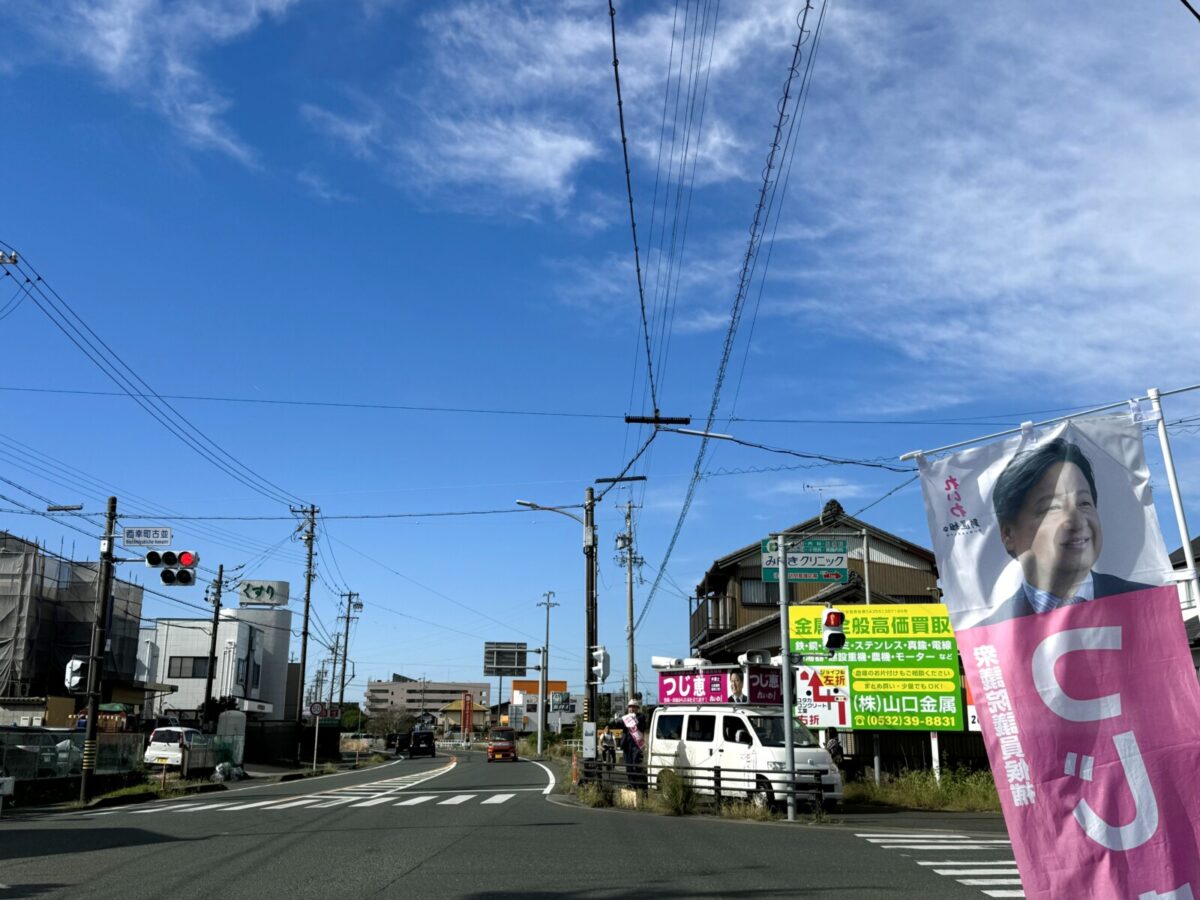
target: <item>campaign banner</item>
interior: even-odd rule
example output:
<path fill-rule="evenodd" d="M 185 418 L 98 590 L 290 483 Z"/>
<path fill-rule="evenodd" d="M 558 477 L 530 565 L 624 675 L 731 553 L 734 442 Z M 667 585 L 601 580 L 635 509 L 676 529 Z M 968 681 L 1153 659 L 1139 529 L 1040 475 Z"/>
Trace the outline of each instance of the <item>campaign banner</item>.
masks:
<path fill-rule="evenodd" d="M 778 666 L 760 665 L 748 665 L 745 670 L 738 668 L 723 668 L 719 669 L 699 668 L 659 671 L 658 698 L 661 705 L 728 703 L 738 703 L 756 705 L 782 705 L 782 671 Z"/>
<path fill-rule="evenodd" d="M 939 571 L 1026 897 L 1200 898 L 1200 789 L 1194 775 L 1200 755 L 1200 690 L 1187 645 L 1176 589 L 1168 580 L 1170 566 L 1152 502 L 1140 424 L 1129 415 L 1076 419 L 934 460 L 919 458 L 925 506 Z"/>

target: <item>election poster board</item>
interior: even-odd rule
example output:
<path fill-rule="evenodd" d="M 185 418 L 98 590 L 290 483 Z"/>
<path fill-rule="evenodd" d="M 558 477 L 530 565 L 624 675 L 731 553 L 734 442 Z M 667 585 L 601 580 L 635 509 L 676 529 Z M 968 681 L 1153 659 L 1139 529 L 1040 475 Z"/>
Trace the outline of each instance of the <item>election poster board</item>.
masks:
<path fill-rule="evenodd" d="M 1027 898 L 1098 897 L 1165 898 L 1200 897 L 1200 789 L 1194 776 L 1200 744 L 1200 693 L 1185 636 L 1176 589 L 1167 582 L 1170 566 L 1153 506 L 1139 420 L 1130 415 L 1073 419 L 1045 429 L 1026 428 L 1018 436 L 935 459 L 918 457 L 927 517 L 944 592 Z"/>
<path fill-rule="evenodd" d="M 963 706 L 957 645 L 946 606 L 939 604 L 881 604 L 843 608 L 845 646 L 830 659 L 821 642 L 823 605 L 794 605 L 789 608 L 789 634 L 792 652 L 804 655 L 806 662 L 798 672 L 797 713 L 805 725 L 872 730 L 963 731 Z"/>

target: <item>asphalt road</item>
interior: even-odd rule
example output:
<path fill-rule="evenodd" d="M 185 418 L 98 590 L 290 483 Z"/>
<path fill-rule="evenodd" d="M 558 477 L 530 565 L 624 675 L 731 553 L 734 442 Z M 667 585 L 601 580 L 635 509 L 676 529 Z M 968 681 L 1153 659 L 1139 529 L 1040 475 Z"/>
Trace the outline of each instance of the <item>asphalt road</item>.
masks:
<path fill-rule="evenodd" d="M 251 897 L 609 898 L 639 896 L 662 898 L 872 898 L 879 897 L 970 898 L 1022 896 L 1000 817 L 944 814 L 848 814 L 824 824 L 746 822 L 703 816 L 677 818 L 623 810 L 582 808 L 563 795 L 550 770 L 530 761 L 488 764 L 481 753 L 467 752 L 294 782 L 250 786 L 176 800 L 84 812 L 25 813 L 0 819 L 0 898 L 69 896 L 74 898 Z"/>

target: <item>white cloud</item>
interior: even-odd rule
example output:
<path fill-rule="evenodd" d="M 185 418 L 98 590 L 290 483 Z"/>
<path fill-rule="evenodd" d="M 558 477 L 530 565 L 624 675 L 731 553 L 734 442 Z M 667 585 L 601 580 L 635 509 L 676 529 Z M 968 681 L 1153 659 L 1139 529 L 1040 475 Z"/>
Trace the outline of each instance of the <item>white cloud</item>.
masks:
<path fill-rule="evenodd" d="M 320 175 L 310 170 L 303 170 L 297 174 L 297 180 L 316 198 L 326 202 L 345 203 L 354 200 L 351 196 L 333 187 Z"/>
<path fill-rule="evenodd" d="M 296 0 L 192 0 L 186 3 L 170 3 L 165 0 L 76 0 L 65 4 L 36 4 L 25 11 L 26 23 L 44 43 L 68 60 L 97 72 L 109 89 L 125 94 L 163 116 L 190 145 L 223 153 L 245 164 L 254 164 L 255 154 L 223 120 L 231 103 L 201 70 L 200 59 L 206 50 L 231 42 L 257 29 L 265 19 L 281 17 Z"/>

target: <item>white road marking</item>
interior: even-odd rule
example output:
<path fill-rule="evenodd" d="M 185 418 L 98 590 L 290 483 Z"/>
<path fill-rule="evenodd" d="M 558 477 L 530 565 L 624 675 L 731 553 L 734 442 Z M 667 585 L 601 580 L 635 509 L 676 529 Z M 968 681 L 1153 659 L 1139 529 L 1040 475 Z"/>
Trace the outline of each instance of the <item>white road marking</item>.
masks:
<path fill-rule="evenodd" d="M 496 804 L 504 803 L 515 795 L 511 793 L 506 793 L 504 794 L 498 794 L 486 800 L 482 801 L 481 805 Z"/>
<path fill-rule="evenodd" d="M 957 877 L 961 876 L 1000 875 L 1019 876 L 1018 870 L 1014 867 L 1010 868 L 1000 869 L 979 869 L 975 868 L 935 869 L 933 870 L 936 874 Z"/>
<path fill-rule="evenodd" d="M 464 803 L 472 799 L 476 796 L 472 794 L 464 794 L 462 795 L 454 796 L 440 802 L 438 805 L 456 805 Z"/>
<path fill-rule="evenodd" d="M 274 798 L 269 800 L 259 801 L 227 807 L 225 811 L 231 811 L 242 810 L 275 804 L 279 803 L 281 798 Z"/>
<path fill-rule="evenodd" d="M 278 810 L 292 808 L 317 802 L 321 798 L 318 796 L 313 796 L 282 803 L 272 806 L 266 808 L 270 810 Z"/>
<path fill-rule="evenodd" d="M 982 892 L 987 896 L 999 898 L 1024 898 L 1025 894 L 1023 890 L 986 890 Z"/>
<path fill-rule="evenodd" d="M 1020 885 L 1022 881 L 1018 878 L 1005 879 L 997 878 L 992 879 L 958 879 L 962 884 L 970 886 L 989 886 L 1012 885 Z"/>
<path fill-rule="evenodd" d="M 1013 865 L 1013 860 L 983 860 L 973 861 L 951 860 L 941 860 L 939 861 L 917 861 L 917 865 L 928 866 L 941 866 L 945 865 L 964 866 L 994 866 Z"/>
<path fill-rule="evenodd" d="M 413 797 L 395 804 L 397 806 L 412 806 L 435 799 L 435 796 L 426 795 L 422 796 Z"/>

